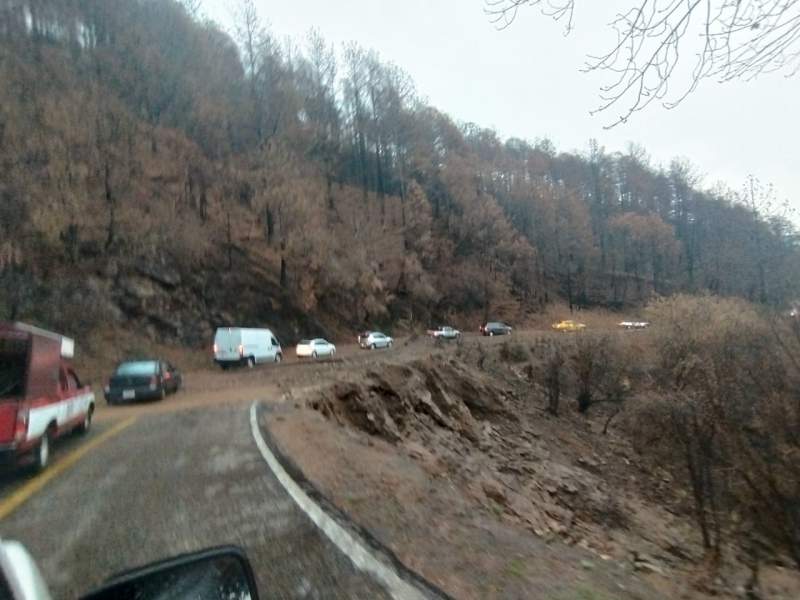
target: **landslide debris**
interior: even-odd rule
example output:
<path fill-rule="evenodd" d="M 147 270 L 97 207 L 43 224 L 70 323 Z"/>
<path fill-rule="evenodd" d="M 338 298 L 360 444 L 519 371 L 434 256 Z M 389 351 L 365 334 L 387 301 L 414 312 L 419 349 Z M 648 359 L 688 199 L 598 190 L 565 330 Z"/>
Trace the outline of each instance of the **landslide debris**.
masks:
<path fill-rule="evenodd" d="M 498 512 L 540 536 L 558 535 L 576 542 L 589 535 L 594 527 L 623 529 L 628 526 L 629 516 L 620 504 L 600 465 L 606 459 L 596 458 L 592 446 L 575 437 L 542 435 L 543 415 L 522 392 L 529 386 L 523 379 L 513 381 L 514 376 L 491 375 L 455 358 L 434 356 L 429 359 L 402 364 L 386 364 L 368 371 L 360 380 L 340 382 L 318 392 L 308 400 L 310 407 L 342 426 L 350 427 L 398 446 L 435 476 L 443 475 L 460 483 L 463 492 L 494 513 Z"/>
<path fill-rule="evenodd" d="M 428 439 L 446 432 L 466 442 L 477 444 L 481 438 L 481 419 L 511 418 L 503 388 L 480 380 L 466 365 L 455 360 L 434 359 L 430 361 L 417 361 L 403 365 L 388 365 L 369 371 L 360 382 L 338 382 L 311 400 L 310 406 L 342 425 L 346 424 L 391 442 L 398 442 L 406 438 Z"/>

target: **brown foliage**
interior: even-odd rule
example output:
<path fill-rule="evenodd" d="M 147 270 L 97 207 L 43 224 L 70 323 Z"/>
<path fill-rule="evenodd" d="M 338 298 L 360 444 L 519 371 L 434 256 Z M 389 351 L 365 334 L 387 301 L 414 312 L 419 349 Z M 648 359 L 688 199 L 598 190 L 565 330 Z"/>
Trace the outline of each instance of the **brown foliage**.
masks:
<path fill-rule="evenodd" d="M 0 186 L 0 270 L 12 264 L 35 273 L 45 262 L 56 271 L 93 271 L 101 258 L 128 263 L 165 256 L 179 268 L 212 278 L 221 268 L 277 281 L 281 291 L 297 309 L 361 327 L 375 321 L 432 321 L 458 314 L 511 319 L 563 296 L 571 305 L 642 302 L 654 292 L 707 289 L 779 305 L 798 294 L 798 258 L 789 224 L 731 204 L 732 194 L 710 195 L 695 190 L 691 170 L 676 162 L 667 172 L 650 167 L 641 148 L 610 156 L 594 142 L 586 155 L 558 153 L 550 141 L 501 140 L 495 131 L 457 122 L 418 99 L 409 75 L 355 44 L 340 59 L 316 33 L 303 50 L 285 47 L 271 36 L 248 1 L 239 19 L 236 40 L 174 0 L 114 2 L 20 3 L 0 14 L 0 81 L 0 163 L 5 168 Z M 247 306 L 242 312 L 263 311 L 261 306 Z"/>

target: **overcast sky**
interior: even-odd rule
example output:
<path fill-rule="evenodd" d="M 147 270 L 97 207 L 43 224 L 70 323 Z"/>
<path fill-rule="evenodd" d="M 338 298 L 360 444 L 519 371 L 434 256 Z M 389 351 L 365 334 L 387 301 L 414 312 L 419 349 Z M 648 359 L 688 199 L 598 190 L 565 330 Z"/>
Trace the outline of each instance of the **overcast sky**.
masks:
<path fill-rule="evenodd" d="M 719 181 L 739 190 L 749 173 L 774 186 L 779 200 L 787 199 L 800 213 L 800 75 L 790 79 L 776 73 L 749 83 L 738 82 L 725 84 L 707 81 L 678 107 L 669 111 L 654 104 L 625 123 L 610 130 L 603 129 L 620 113 L 589 115 L 598 104 L 598 87 L 605 81 L 601 75 L 580 73 L 587 53 L 599 53 L 616 39 L 606 25 L 618 8 L 629 8 L 635 0 L 609 0 L 577 4 L 574 31 L 565 38 L 563 25 L 540 15 L 535 9 L 522 9 L 512 26 L 499 32 L 483 12 L 483 0 L 303 0 L 256 0 L 262 18 L 276 37 L 290 36 L 301 43 L 311 27 L 337 46 L 353 40 L 380 53 L 383 59 L 397 64 L 411 75 L 421 96 L 456 119 L 495 128 L 502 137 L 549 138 L 560 151 L 586 151 L 590 137 L 598 139 L 608 152 L 625 150 L 629 141 L 645 146 L 654 164 L 668 164 L 673 157 L 688 158 L 704 176 L 703 187 L 711 187 Z M 231 0 L 204 0 L 205 14 L 230 30 L 232 26 Z"/>

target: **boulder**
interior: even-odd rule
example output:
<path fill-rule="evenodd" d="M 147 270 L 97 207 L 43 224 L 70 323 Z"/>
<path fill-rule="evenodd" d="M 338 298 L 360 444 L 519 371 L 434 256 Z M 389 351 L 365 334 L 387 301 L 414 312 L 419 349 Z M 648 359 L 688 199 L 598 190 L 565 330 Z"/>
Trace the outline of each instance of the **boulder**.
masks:
<path fill-rule="evenodd" d="M 508 499 L 506 493 L 503 488 L 502 484 L 495 479 L 491 478 L 486 478 L 481 483 L 482 490 L 487 497 L 504 506 L 508 505 Z"/>
<path fill-rule="evenodd" d="M 181 282 L 181 275 L 174 269 L 165 265 L 154 262 L 146 262 L 142 261 L 136 264 L 136 270 L 139 274 L 151 279 L 164 286 L 172 288 L 178 286 Z"/>
<path fill-rule="evenodd" d="M 144 300 L 149 299 L 157 295 L 157 291 L 151 281 L 147 279 L 139 277 L 127 277 L 121 280 L 120 285 L 123 292 L 130 296 L 139 300 Z"/>

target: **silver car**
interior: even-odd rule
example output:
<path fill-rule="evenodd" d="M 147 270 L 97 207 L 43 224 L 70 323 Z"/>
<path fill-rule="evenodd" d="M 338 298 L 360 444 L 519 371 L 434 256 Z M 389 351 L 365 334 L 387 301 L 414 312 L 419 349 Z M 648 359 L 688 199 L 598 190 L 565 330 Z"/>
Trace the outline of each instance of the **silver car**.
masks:
<path fill-rule="evenodd" d="M 364 332 L 358 336 L 358 342 L 361 348 L 373 350 L 377 348 L 391 348 L 394 339 L 380 332 Z"/>

